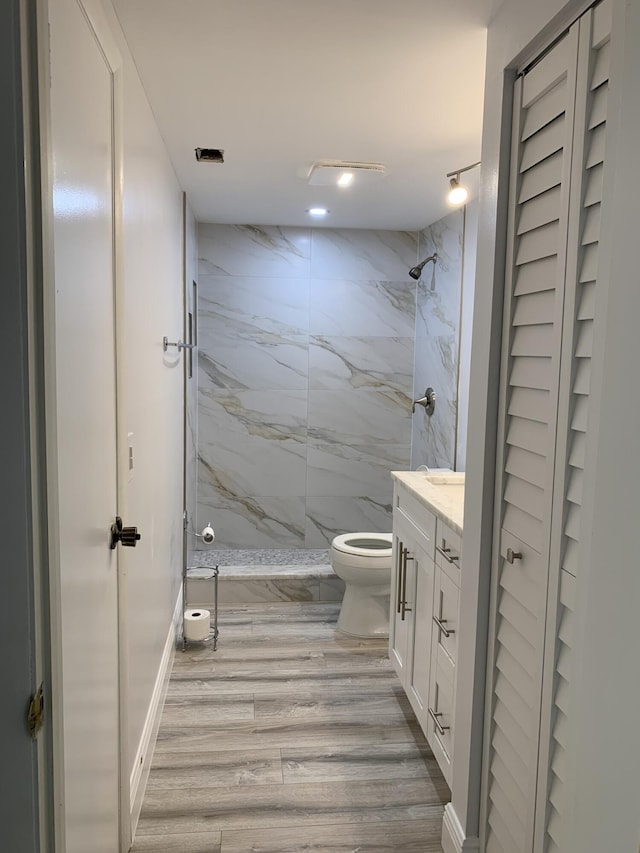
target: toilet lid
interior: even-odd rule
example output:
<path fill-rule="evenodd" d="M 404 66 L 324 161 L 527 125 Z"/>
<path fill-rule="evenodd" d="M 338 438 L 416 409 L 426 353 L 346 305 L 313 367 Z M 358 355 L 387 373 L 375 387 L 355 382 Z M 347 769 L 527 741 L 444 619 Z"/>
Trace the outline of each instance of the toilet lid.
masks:
<path fill-rule="evenodd" d="M 351 554 L 358 556 L 377 557 L 390 557 L 392 549 L 392 534 L 363 532 L 346 534 L 335 537 L 331 544 L 333 548 L 344 553 Z"/>

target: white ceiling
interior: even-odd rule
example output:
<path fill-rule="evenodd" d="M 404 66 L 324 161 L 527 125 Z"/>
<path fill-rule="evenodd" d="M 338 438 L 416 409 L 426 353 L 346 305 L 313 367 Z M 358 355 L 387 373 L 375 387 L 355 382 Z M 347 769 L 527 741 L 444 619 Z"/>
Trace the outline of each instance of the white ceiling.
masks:
<path fill-rule="evenodd" d="M 318 224 L 322 226 L 418 230 L 447 213 L 445 173 L 479 160 L 485 53 L 485 28 L 498 0 L 114 0 L 117 12 L 180 181 L 199 221 L 283 225 Z M 383 178 L 344 189 L 308 186 L 305 174 L 318 158 L 383 162 L 389 173 Z M 194 147 L 224 148 L 224 165 L 195 162 Z M 315 204 L 330 208 L 330 215 L 320 223 L 304 212 Z"/>

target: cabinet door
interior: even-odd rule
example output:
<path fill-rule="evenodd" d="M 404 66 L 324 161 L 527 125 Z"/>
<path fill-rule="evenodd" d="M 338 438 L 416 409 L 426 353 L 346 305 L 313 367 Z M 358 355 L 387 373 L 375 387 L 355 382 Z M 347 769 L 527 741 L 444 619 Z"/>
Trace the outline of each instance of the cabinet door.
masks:
<path fill-rule="evenodd" d="M 451 786 L 451 775 L 453 752 L 453 729 L 455 682 L 455 668 L 452 661 L 440 646 L 435 646 L 432 662 L 430 684 L 429 703 L 427 709 L 427 719 L 426 736 L 441 769 L 446 782 Z"/>
<path fill-rule="evenodd" d="M 392 564 L 392 578 L 390 610 L 389 657 L 405 689 L 407 688 L 409 658 L 413 627 L 411 605 L 408 601 L 408 593 L 413 594 L 413 584 L 414 578 L 413 561 L 405 559 L 408 552 L 408 544 L 413 538 L 410 526 L 396 515 L 394 521 Z"/>
<path fill-rule="evenodd" d="M 415 713 L 425 733 L 427 724 L 427 711 L 431 662 L 433 595 L 434 581 L 434 560 L 421 546 L 416 544 L 413 555 L 413 576 L 415 580 L 415 589 L 412 606 L 413 628 L 413 640 L 410 657 L 408 692 L 409 698 Z"/>

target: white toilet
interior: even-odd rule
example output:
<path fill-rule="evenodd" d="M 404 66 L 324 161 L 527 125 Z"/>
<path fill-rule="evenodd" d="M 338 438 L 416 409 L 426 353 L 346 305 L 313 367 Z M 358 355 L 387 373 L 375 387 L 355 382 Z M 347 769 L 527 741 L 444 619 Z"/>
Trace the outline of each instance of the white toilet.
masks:
<path fill-rule="evenodd" d="M 366 638 L 388 637 L 392 550 L 392 534 L 366 533 L 342 534 L 334 538 L 331 545 L 331 564 L 336 575 L 344 580 L 346 586 L 337 626 L 338 630 L 349 635 Z"/>

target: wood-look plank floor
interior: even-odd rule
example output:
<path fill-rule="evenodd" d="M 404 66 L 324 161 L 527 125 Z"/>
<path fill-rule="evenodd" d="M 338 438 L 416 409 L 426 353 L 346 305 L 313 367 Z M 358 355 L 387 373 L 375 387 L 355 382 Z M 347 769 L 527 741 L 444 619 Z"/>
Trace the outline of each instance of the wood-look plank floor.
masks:
<path fill-rule="evenodd" d="M 387 641 L 356 640 L 336 633 L 337 604 L 276 604 L 231 605 L 221 608 L 219 650 L 202 647 L 177 651 L 133 853 L 320 853 L 439 853 L 443 806 L 449 799 L 448 789 L 387 657 Z"/>

